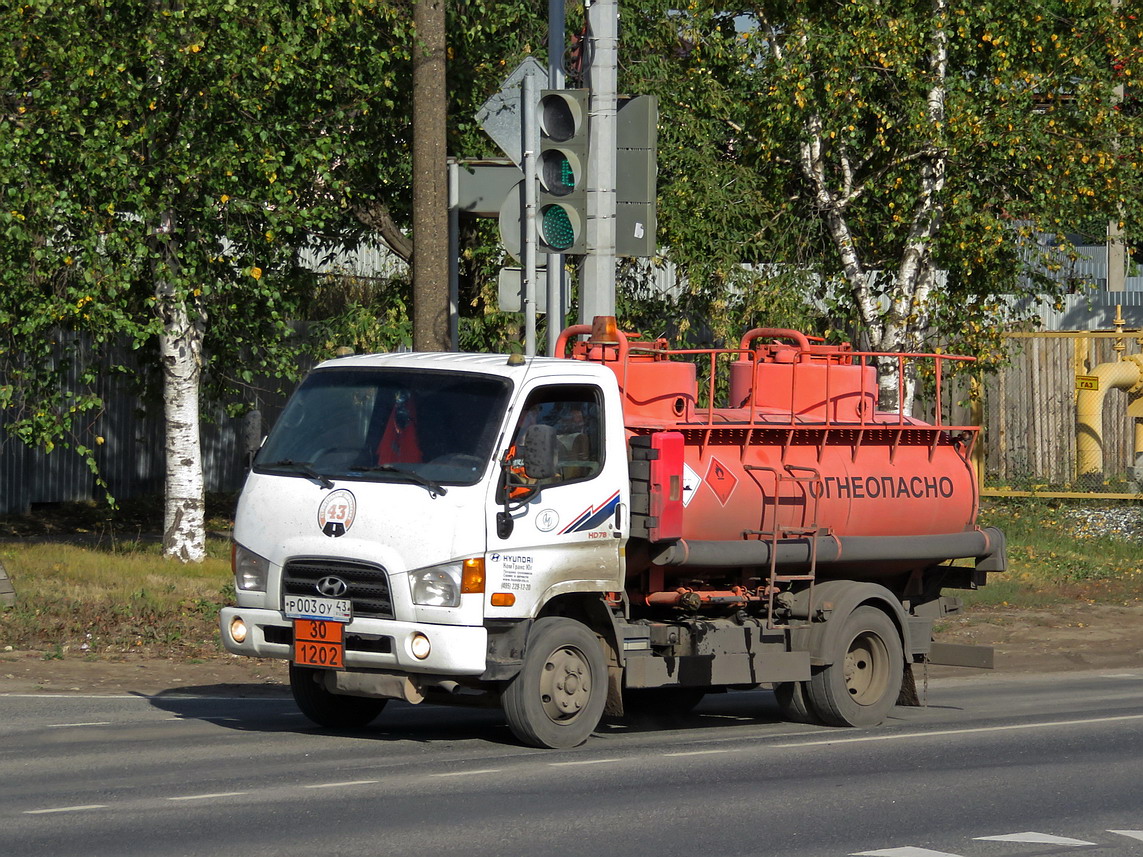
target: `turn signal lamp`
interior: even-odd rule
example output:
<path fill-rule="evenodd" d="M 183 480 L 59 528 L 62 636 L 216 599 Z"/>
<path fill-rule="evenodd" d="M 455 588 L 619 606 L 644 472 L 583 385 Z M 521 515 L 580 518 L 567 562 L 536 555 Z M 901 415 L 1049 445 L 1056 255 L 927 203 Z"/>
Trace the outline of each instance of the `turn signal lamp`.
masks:
<path fill-rule="evenodd" d="M 510 607 L 514 605 L 516 596 L 512 593 L 506 593 L 498 592 L 492 594 L 490 600 L 491 606 L 496 607 Z"/>
<path fill-rule="evenodd" d="M 485 592 L 485 562 L 483 557 L 466 559 L 463 563 L 461 592 L 464 594 L 481 593 Z"/>
<path fill-rule="evenodd" d="M 596 316 L 593 320 L 590 341 L 594 343 L 603 344 L 619 344 L 619 338 L 617 321 L 614 316 Z"/>

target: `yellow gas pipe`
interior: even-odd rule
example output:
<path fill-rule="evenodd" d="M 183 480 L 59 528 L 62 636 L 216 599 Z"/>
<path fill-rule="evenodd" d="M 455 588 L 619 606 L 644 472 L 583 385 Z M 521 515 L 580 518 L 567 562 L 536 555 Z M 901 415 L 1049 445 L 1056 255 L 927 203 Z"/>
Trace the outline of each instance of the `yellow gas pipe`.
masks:
<path fill-rule="evenodd" d="M 1103 404 L 1106 392 L 1112 389 L 1124 390 L 1133 397 L 1127 408 L 1127 415 L 1135 420 L 1134 446 L 1136 457 L 1143 453 L 1143 410 L 1143 398 L 1138 395 L 1143 389 L 1143 354 L 1128 355 L 1120 361 L 1100 364 L 1089 373 L 1098 379 L 1098 389 L 1084 389 L 1077 393 L 1077 434 L 1076 443 L 1078 476 L 1094 475 L 1103 480 Z"/>

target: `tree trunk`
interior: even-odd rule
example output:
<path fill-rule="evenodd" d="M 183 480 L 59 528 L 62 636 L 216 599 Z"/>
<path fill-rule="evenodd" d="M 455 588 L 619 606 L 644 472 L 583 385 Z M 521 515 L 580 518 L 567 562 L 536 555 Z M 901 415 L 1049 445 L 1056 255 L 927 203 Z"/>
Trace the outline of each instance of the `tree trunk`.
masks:
<path fill-rule="evenodd" d="M 450 350 L 448 261 L 449 243 L 446 129 L 446 53 L 444 0 L 414 0 L 415 43 L 413 65 L 413 237 L 412 260 L 413 297 L 413 344 L 416 351 L 445 351 Z"/>
<path fill-rule="evenodd" d="M 855 181 L 855 172 L 849 151 L 840 143 L 828 146 L 820 114 L 812 112 L 806 120 L 804 141 L 800 148 L 800 168 L 813 190 L 814 200 L 839 257 L 870 350 L 878 352 L 922 351 L 929 322 L 928 304 L 934 283 L 933 245 L 942 217 L 948 155 L 941 143 L 943 135 L 948 57 L 948 0 L 932 0 L 932 27 L 928 58 L 929 88 L 927 95 L 927 115 L 933 135 L 928 144 L 902 157 L 902 162 L 918 163 L 921 192 L 913 207 L 902 254 L 895 272 L 867 270 L 860 256 L 846 213 L 848 206 L 868 189 Z M 916 366 L 890 357 L 879 359 L 879 409 L 911 415 L 916 384 Z M 843 177 L 839 187 L 830 186 L 827 161 L 831 156 L 838 161 L 836 173 Z"/>
<path fill-rule="evenodd" d="M 156 264 L 155 281 L 157 304 L 164 325 L 160 338 L 160 362 L 162 367 L 165 428 L 164 436 L 166 465 L 163 541 L 163 555 L 184 562 L 201 562 L 205 556 L 205 497 L 201 450 L 199 401 L 203 332 L 203 319 L 196 313 L 193 318 L 185 298 L 180 296 L 172 280 L 178 264 L 173 216 L 166 215 L 159 231 L 158 248 L 162 262 Z"/>

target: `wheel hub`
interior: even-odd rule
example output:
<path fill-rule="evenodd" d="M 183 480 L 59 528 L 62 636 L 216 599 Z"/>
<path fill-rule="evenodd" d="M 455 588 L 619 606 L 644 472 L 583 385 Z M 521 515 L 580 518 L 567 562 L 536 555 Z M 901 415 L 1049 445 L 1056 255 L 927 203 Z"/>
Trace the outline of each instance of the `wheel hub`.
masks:
<path fill-rule="evenodd" d="M 545 663 L 541 683 L 541 701 L 545 712 L 554 721 L 568 720 L 578 716 L 590 698 L 591 690 L 590 670 L 585 657 L 576 648 L 562 647 L 551 654 Z"/>
<path fill-rule="evenodd" d="M 881 699 L 887 688 L 889 679 L 886 667 L 889 660 L 887 651 L 883 642 L 876 634 L 860 634 L 853 640 L 846 654 L 844 666 L 844 678 L 847 691 L 854 702 L 863 705 L 873 704 Z"/>

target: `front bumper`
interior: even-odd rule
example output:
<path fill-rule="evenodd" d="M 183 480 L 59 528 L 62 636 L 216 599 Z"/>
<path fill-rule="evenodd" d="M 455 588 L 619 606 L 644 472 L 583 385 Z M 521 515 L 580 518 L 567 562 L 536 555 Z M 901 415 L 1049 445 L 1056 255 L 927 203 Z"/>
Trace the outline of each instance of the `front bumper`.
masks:
<path fill-rule="evenodd" d="M 486 629 L 480 626 L 453 626 L 380 619 L 358 618 L 346 625 L 345 664 L 347 668 L 463 676 L 480 675 L 485 672 L 488 637 Z M 264 658 L 292 659 L 292 620 L 285 619 L 280 611 L 256 608 L 226 607 L 221 611 L 220 622 L 223 645 L 233 654 Z M 428 657 L 421 659 L 414 656 L 410 646 L 413 635 L 418 633 L 426 636 L 432 645 Z M 246 639 L 239 644 L 230 634 L 232 620 L 240 616 L 247 629 Z"/>

